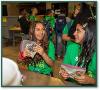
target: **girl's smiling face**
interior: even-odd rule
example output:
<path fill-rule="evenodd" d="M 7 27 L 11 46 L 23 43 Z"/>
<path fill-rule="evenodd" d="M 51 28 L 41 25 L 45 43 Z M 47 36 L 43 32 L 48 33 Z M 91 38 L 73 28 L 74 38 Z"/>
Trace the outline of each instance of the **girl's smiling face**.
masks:
<path fill-rule="evenodd" d="M 76 29 L 75 33 L 74 31 L 75 41 L 77 43 L 81 43 L 79 44 L 83 43 L 84 38 L 85 34 L 85 30 L 83 28 L 80 24 L 77 24 Z"/>
<path fill-rule="evenodd" d="M 41 41 L 43 39 L 44 35 L 44 27 L 41 23 L 37 23 L 35 27 L 35 32 L 34 33 L 37 40 Z"/>

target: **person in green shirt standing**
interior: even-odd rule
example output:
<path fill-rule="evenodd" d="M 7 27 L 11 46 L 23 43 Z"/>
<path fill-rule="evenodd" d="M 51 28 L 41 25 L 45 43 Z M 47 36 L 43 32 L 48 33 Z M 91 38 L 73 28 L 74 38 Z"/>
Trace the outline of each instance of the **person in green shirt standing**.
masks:
<path fill-rule="evenodd" d="M 32 22 L 33 21 L 37 21 L 36 14 L 37 16 L 38 12 L 37 8 L 33 7 L 31 9 L 31 15 L 29 15 L 28 19 L 30 19 L 28 20 Z"/>
<path fill-rule="evenodd" d="M 91 17 L 91 14 L 89 6 L 85 3 L 79 3 L 81 4 L 75 5 L 75 8 L 73 14 L 72 14 L 70 22 L 67 23 L 63 30 L 62 40 L 64 41 L 65 45 L 65 52 L 67 48 L 71 43 L 75 49 L 76 47 L 77 49 L 77 45 L 74 41 L 75 38 L 73 34 L 75 32 L 75 28 L 78 22 L 78 21 L 82 19 L 87 20 L 88 17 Z"/>
<path fill-rule="evenodd" d="M 52 39 L 52 38 L 55 34 L 55 30 L 54 32 L 55 26 L 55 22 L 54 11 L 52 9 L 48 9 L 46 12 L 46 16 L 45 14 L 43 22 L 45 23 L 46 29 L 48 35 L 48 39 Z"/>
<path fill-rule="evenodd" d="M 47 35 L 44 24 L 41 22 L 36 22 L 35 25 L 31 25 L 30 28 L 31 31 L 33 31 L 33 36 L 32 40 L 33 38 L 32 42 L 33 41 L 37 44 L 34 48 L 33 46 L 33 51 L 37 53 L 36 54 L 32 59 L 31 56 L 31 55 L 28 49 L 23 50 L 25 51 L 20 52 L 19 56 L 19 60 L 21 60 L 27 64 L 28 68 L 28 70 L 41 73 L 41 74 L 50 75 L 52 75 L 50 74 L 54 71 L 52 71 L 52 67 L 54 63 L 55 59 L 55 50 L 54 43 L 50 40 L 48 41 Z"/>
<path fill-rule="evenodd" d="M 78 21 L 78 19 L 77 19 L 80 15 L 79 16 L 81 5 L 79 4 L 75 6 L 75 9 L 72 16 L 71 17 L 70 21 L 68 22 L 67 23 L 64 28 L 62 34 L 62 38 L 64 45 L 63 43 L 64 52 L 67 53 L 67 48 L 71 43 L 73 46 L 73 48 L 77 48 L 77 44 L 74 42 L 74 38 L 72 37 L 71 36 L 74 36 L 72 35 L 70 36 L 69 33 L 72 28 L 73 30 L 73 26 L 74 27 L 76 23 L 74 23 Z M 73 33 L 72 31 L 71 33 Z"/>
<path fill-rule="evenodd" d="M 76 25 L 75 21 L 76 22 L 79 20 L 76 18 L 80 17 L 80 14 L 81 10 L 80 12 L 81 6 L 80 4 L 79 4 L 75 6 L 75 9 L 72 16 L 71 17 L 70 21 L 68 22 L 67 23 L 63 30 L 63 33 L 62 38 L 66 45 L 65 44 L 66 48 L 69 44 L 73 43 L 74 39 L 72 34 L 70 37 L 69 33 L 71 29 L 74 29 L 72 28 Z M 70 33 L 73 34 L 73 32 Z M 72 36 L 72 37 L 71 38 L 71 36 Z M 66 44 L 66 42 L 67 42 L 67 43 Z"/>
<path fill-rule="evenodd" d="M 81 72 L 77 72 L 78 76 L 74 77 L 73 79 L 80 84 L 83 84 L 81 85 L 86 84 L 84 85 L 89 84 L 87 85 L 92 84 L 96 84 L 96 73 L 97 75 L 96 70 L 97 70 L 96 67 L 96 21 L 93 19 L 88 19 L 87 21 L 83 20 L 84 21 L 80 20 L 78 23 L 76 27 L 76 30 L 73 35 L 75 36 L 75 40 L 76 44 L 70 44 L 67 49 L 67 53 L 65 55 L 63 62 L 63 64 L 67 64 L 75 66 L 80 66 L 78 67 L 86 68 L 86 73 L 84 74 L 79 73 Z M 69 77 L 69 75 L 67 71 L 61 70 L 60 73 L 63 78 L 68 79 Z"/>

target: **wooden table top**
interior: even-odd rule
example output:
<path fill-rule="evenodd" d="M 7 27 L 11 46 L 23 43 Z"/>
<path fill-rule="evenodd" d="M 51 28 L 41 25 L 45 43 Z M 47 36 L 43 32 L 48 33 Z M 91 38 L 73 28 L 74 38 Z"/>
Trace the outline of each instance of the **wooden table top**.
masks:
<path fill-rule="evenodd" d="M 24 86 L 65 86 L 65 85 L 60 79 L 49 76 L 41 74 L 35 72 L 27 71 L 22 71 L 22 73 L 25 77 L 25 78 L 22 84 Z"/>

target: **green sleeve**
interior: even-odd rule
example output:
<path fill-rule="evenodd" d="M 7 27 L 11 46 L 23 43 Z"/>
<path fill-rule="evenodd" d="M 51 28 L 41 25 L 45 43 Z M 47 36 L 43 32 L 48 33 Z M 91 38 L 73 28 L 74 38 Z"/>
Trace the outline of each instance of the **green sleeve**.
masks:
<path fill-rule="evenodd" d="M 66 49 L 66 53 L 64 57 L 63 64 L 65 64 L 76 65 L 78 59 L 78 55 L 80 51 L 80 45 L 76 43 L 72 42 L 71 41 L 71 45 L 70 43 Z"/>
<path fill-rule="evenodd" d="M 67 23 L 63 30 L 63 34 L 68 34 L 69 28 L 70 27 L 71 27 L 74 21 L 73 19 L 69 24 Z"/>
<path fill-rule="evenodd" d="M 30 15 L 28 15 L 28 20 L 30 20 Z"/>
<path fill-rule="evenodd" d="M 68 30 L 67 23 L 63 30 L 63 34 L 68 34 Z"/>
<path fill-rule="evenodd" d="M 29 16 L 29 20 L 35 21 L 36 19 L 36 17 L 31 15 Z"/>
<path fill-rule="evenodd" d="M 51 16 L 44 16 L 46 17 L 44 18 L 47 22 L 49 19 L 51 27 L 54 28 L 55 26 L 55 18 Z"/>
<path fill-rule="evenodd" d="M 67 49 L 63 60 L 63 64 L 71 64 L 70 61 L 70 53 L 71 53 L 68 47 Z"/>
<path fill-rule="evenodd" d="M 44 19 L 47 20 L 48 20 L 48 16 L 45 16 Z"/>
<path fill-rule="evenodd" d="M 96 66 L 97 68 L 96 63 L 96 59 L 97 61 L 96 57 L 96 53 L 94 53 L 91 61 L 88 67 L 88 75 L 91 77 L 96 78 L 96 70 L 97 72 Z"/>
<path fill-rule="evenodd" d="M 48 55 L 54 62 L 55 60 L 55 47 L 52 41 L 49 41 L 48 51 Z"/>

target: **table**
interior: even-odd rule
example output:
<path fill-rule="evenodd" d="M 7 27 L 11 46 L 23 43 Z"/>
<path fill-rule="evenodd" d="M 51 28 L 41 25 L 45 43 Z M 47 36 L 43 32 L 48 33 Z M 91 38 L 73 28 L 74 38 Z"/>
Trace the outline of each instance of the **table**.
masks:
<path fill-rule="evenodd" d="M 14 26 L 10 28 L 9 31 L 12 32 L 13 45 L 14 47 L 15 45 L 15 34 L 18 33 L 20 34 L 21 32 L 21 28 L 19 27 Z"/>
<path fill-rule="evenodd" d="M 35 72 L 27 71 L 22 71 L 22 73 L 25 77 L 26 78 L 23 82 L 22 85 L 25 86 L 65 86 L 65 85 L 60 79 L 49 76 L 41 74 Z"/>
<path fill-rule="evenodd" d="M 65 81 L 64 82 L 57 78 L 45 75 L 34 72 L 29 71 L 25 70 L 24 70 L 20 72 L 22 72 L 22 73 L 25 77 L 24 81 L 22 83 L 23 86 L 57 86 L 57 87 L 61 86 L 59 87 L 64 86 L 80 86 L 71 82 Z"/>

